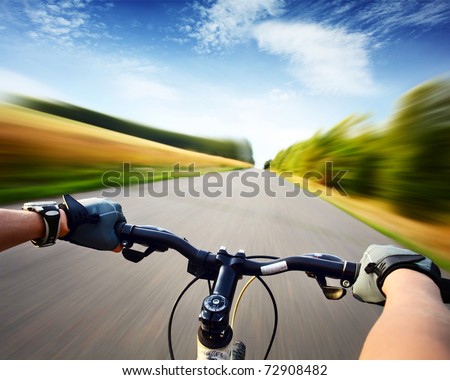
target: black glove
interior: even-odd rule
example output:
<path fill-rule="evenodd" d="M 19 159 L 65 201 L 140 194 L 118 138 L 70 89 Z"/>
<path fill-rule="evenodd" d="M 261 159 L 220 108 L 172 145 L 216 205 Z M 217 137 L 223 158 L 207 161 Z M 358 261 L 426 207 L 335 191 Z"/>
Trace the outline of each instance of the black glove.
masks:
<path fill-rule="evenodd" d="M 58 206 L 66 212 L 70 232 L 60 239 L 79 245 L 100 250 L 113 250 L 121 244 L 115 231 L 115 227 L 118 222 L 127 222 L 122 212 L 121 204 L 102 198 L 89 198 L 78 201 L 69 195 L 63 195 L 63 203 Z"/>
<path fill-rule="evenodd" d="M 371 245 L 365 252 L 360 262 L 361 263 L 360 270 L 356 281 L 353 287 L 353 293 L 354 297 L 363 302 L 373 303 L 381 305 L 384 305 L 386 298 L 382 290 L 385 278 L 393 271 L 401 268 L 405 268 L 421 272 L 431 277 L 440 288 L 441 274 L 439 269 L 431 260 L 412 251 L 395 247 L 390 245 L 383 246 L 379 245 Z"/>

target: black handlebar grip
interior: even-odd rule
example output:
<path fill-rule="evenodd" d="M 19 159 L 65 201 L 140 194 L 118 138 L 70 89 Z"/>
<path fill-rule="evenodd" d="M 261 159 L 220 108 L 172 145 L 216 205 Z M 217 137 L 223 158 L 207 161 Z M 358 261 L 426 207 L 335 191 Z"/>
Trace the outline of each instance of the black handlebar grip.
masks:
<path fill-rule="evenodd" d="M 444 303 L 450 304 L 450 279 L 441 278 L 441 295 Z"/>
<path fill-rule="evenodd" d="M 116 235 L 120 238 L 123 231 L 124 226 L 126 226 L 126 223 L 124 222 L 118 222 L 114 227 Z"/>

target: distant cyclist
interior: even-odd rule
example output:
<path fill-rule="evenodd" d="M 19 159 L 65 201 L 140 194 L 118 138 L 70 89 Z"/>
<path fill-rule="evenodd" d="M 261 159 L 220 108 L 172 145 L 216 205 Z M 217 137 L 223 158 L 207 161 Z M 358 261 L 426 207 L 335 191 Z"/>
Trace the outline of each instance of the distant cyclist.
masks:
<path fill-rule="evenodd" d="M 360 262 L 361 266 L 360 273 L 353 287 L 353 294 L 359 301 L 384 305 L 383 312 L 371 330 L 364 344 L 360 359 L 450 359 L 450 312 L 442 301 L 439 285 L 441 277 L 439 269 L 431 260 L 411 251 L 391 246 L 372 245 L 365 252 Z M 107 199 L 91 198 L 77 201 L 67 194 L 60 205 L 55 202 L 34 202 L 26 203 L 21 211 L 16 210 L 0 209 L 0 252 L 30 240 L 37 246 L 43 247 L 53 245 L 58 238 L 75 244 L 99 250 L 121 251 L 120 241 L 114 230 L 116 223 L 126 221 L 120 204 Z"/>

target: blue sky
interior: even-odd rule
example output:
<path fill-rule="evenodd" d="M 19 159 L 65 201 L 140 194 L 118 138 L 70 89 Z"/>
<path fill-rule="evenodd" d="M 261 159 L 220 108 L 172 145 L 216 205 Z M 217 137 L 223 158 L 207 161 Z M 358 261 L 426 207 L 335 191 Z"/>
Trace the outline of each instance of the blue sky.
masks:
<path fill-rule="evenodd" d="M 294 142 L 307 138 L 320 128 L 327 129 L 352 113 L 371 113 L 373 122 L 380 123 L 392 114 L 397 100 L 403 93 L 424 81 L 450 74 L 450 3 L 446 0 L 380 0 L 376 1 L 292 0 L 124 1 L 108 0 L 1 0 L 0 5 L 0 90 L 54 98 L 173 131 L 216 137 L 247 138 L 252 142 L 257 166 Z"/>

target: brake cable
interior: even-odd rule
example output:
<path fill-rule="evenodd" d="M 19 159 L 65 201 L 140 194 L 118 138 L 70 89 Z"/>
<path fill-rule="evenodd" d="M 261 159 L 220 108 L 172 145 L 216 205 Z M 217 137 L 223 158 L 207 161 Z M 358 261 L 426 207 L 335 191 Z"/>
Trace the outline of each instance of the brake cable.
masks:
<path fill-rule="evenodd" d="M 234 308 L 232 314 L 230 326 L 233 330 L 234 327 L 234 324 L 235 318 L 237 311 L 238 307 L 243 296 L 248 287 L 256 278 L 256 276 L 252 276 L 246 283 L 240 292 L 238 297 Z"/>
<path fill-rule="evenodd" d="M 265 354 L 263 360 L 266 360 L 270 352 L 276 335 L 278 324 L 278 311 L 276 301 L 274 296 L 272 292 L 266 282 L 259 276 L 252 276 L 247 282 L 241 291 L 236 302 L 232 315 L 231 323 L 230 325 L 233 330 L 235 318 L 239 304 L 245 292 L 250 284 L 257 278 L 262 284 L 264 286 L 270 297 L 272 302 L 274 313 L 274 323 L 271 338 Z"/>
<path fill-rule="evenodd" d="M 272 302 L 274 313 L 274 323 L 271 338 L 263 360 L 266 360 L 270 352 L 276 335 L 278 324 L 278 311 L 276 301 L 274 296 L 272 292 L 266 282 L 259 276 L 252 276 L 247 282 L 244 286 L 240 292 L 233 311 L 230 325 L 233 330 L 234 326 L 234 322 L 238 307 L 243 296 L 249 285 L 257 278 L 262 284 L 264 286 L 270 297 Z M 280 257 L 269 256 L 249 256 L 248 259 L 269 259 L 276 260 Z"/>
<path fill-rule="evenodd" d="M 258 279 L 265 288 L 271 299 L 274 312 L 274 323 L 271 338 L 263 360 L 266 360 L 270 352 L 276 335 L 278 324 L 278 310 L 275 298 L 267 283 L 259 276 L 252 276 L 247 282 L 241 291 L 236 302 L 232 315 L 230 326 L 233 329 L 235 318 L 239 304 L 243 296 L 249 285 L 253 282 L 255 278 Z M 172 342 L 172 328 L 174 315 L 177 307 L 182 298 L 192 285 L 193 285 L 206 273 L 203 272 L 190 281 L 179 295 L 172 309 L 169 320 L 168 327 L 168 340 L 169 352 L 171 360 L 175 360 Z M 252 256 L 247 259 L 265 258 L 263 259 L 279 259 L 279 257 L 267 256 Z M 208 284 L 209 292 L 212 293 L 211 283 L 208 279 Z"/>
<path fill-rule="evenodd" d="M 168 338 L 169 352 L 171 360 L 175 360 L 172 343 L 172 327 L 174 315 L 179 302 L 184 295 L 190 287 L 198 281 L 203 274 L 203 273 L 192 280 L 191 281 L 183 290 L 179 295 L 172 309 L 171 314 L 169 319 L 168 330 Z"/>

